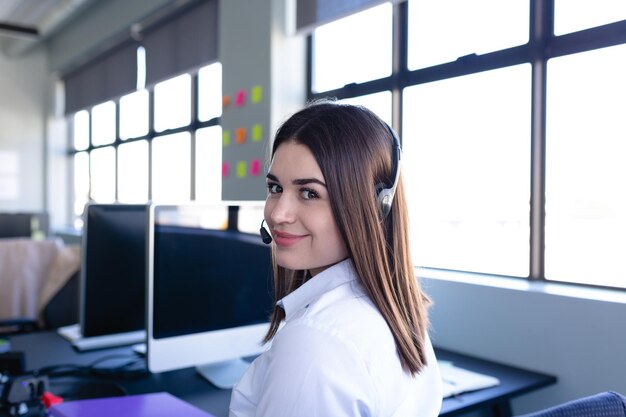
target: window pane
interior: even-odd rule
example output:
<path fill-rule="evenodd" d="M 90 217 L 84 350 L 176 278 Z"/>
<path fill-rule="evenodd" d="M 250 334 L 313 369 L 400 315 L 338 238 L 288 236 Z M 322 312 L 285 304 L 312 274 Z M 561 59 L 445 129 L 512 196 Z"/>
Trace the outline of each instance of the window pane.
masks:
<path fill-rule="evenodd" d="M 574 32 L 626 19 L 626 2 L 613 0 L 594 0 L 592 3 L 587 0 L 555 0 L 554 5 L 554 31 L 555 35 Z"/>
<path fill-rule="evenodd" d="M 626 152 L 626 77 L 626 45 L 613 47 L 552 59 L 548 64 L 547 96 L 546 203 L 546 232 L 545 271 L 547 279 L 626 288 L 626 263 L 622 262 L 626 249 L 626 165 L 624 159 Z"/>
<path fill-rule="evenodd" d="M 424 266 L 527 277 L 529 264 L 530 92 L 531 72 L 528 64 L 409 87 L 404 91 L 403 138 L 403 169 L 411 217 L 413 254 L 417 265 Z"/>
<path fill-rule="evenodd" d="M 82 216 L 85 205 L 89 200 L 89 156 L 87 152 L 79 152 L 74 155 L 74 167 L 73 165 L 74 173 L 73 177 L 74 179 L 74 215 L 76 216 L 74 224 L 75 228 L 82 228 Z"/>
<path fill-rule="evenodd" d="M 157 132 L 188 125 L 191 121 L 191 78 L 189 74 L 183 74 L 183 75 L 164 81 L 155 85 L 154 90 L 154 128 Z"/>
<path fill-rule="evenodd" d="M 482 54 L 528 43 L 529 25 L 529 0 L 477 0 L 473 1 L 461 0 L 409 0 L 408 66 L 410 70 L 428 67 L 438 64 L 454 61 L 459 57 L 474 53 Z"/>
<path fill-rule="evenodd" d="M 98 203 L 111 203 L 115 201 L 115 169 L 116 165 L 115 158 L 115 149 L 111 146 L 93 150 L 90 154 L 91 170 L 90 169 L 91 179 L 91 199 Z"/>
<path fill-rule="evenodd" d="M 95 146 L 109 144 L 115 142 L 116 134 L 115 104 L 112 100 L 93 107 L 92 112 L 92 144 Z"/>
<path fill-rule="evenodd" d="M 313 37 L 313 45 L 312 62 L 314 75 L 312 89 L 316 92 L 320 92 L 338 88 L 350 83 L 359 83 L 389 76 L 392 69 L 392 7 L 389 2 L 381 5 L 322 26 L 315 30 Z"/>
<path fill-rule="evenodd" d="M 148 142 L 143 140 L 123 144 L 118 147 L 118 201 L 125 203 L 145 203 L 148 199 L 148 175 L 149 171 L 148 160 Z"/>
<path fill-rule="evenodd" d="M 140 90 L 120 98 L 120 138 L 123 140 L 130 138 L 140 137 L 148 134 L 148 127 L 149 95 L 147 90 Z"/>
<path fill-rule="evenodd" d="M 87 110 L 83 110 L 76 113 L 73 118 L 73 136 L 74 148 L 77 150 L 83 150 L 89 148 L 89 114 Z"/>
<path fill-rule="evenodd" d="M 170 135 L 155 138 L 152 143 L 152 199 L 156 201 L 177 202 L 184 202 L 190 200 L 190 173 L 191 169 L 190 162 L 191 158 L 190 154 L 191 144 L 190 134 L 186 132 Z"/>
<path fill-rule="evenodd" d="M 341 100 L 339 102 L 356 105 L 362 105 L 375 113 L 384 121 L 391 126 L 392 114 L 392 95 L 390 91 L 385 91 L 378 93 Z"/>
<path fill-rule="evenodd" d="M 216 202 L 221 201 L 222 171 L 222 130 L 220 126 L 214 126 L 207 128 L 196 130 L 196 200 L 204 202 Z"/>
<path fill-rule="evenodd" d="M 137 89 L 140 90 L 145 88 L 146 76 L 146 58 L 145 49 L 142 45 L 137 48 Z"/>
<path fill-rule="evenodd" d="M 238 216 L 238 230 L 242 232 L 256 234 L 258 235 L 261 223 L 264 217 L 264 205 L 263 201 L 258 203 L 253 203 L 240 206 Z"/>
<path fill-rule="evenodd" d="M 222 114 L 222 67 L 220 63 L 216 63 L 200 69 L 198 75 L 198 119 L 201 121 L 206 121 L 219 116 Z"/>

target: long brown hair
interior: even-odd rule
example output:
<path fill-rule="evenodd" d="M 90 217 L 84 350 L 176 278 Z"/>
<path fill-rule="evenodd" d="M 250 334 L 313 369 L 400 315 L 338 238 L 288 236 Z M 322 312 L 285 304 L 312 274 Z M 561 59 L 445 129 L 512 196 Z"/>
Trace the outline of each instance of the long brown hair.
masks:
<path fill-rule="evenodd" d="M 314 156 L 324 176 L 334 217 L 358 276 L 363 286 L 391 329 L 403 367 L 413 375 L 420 372 L 426 363 L 425 343 L 428 324 L 427 311 L 428 299 L 421 289 L 415 275 L 409 247 L 409 227 L 405 193 L 401 174 L 389 216 L 383 219 L 376 202 L 375 185 L 381 183 L 392 185 L 393 143 L 388 126 L 372 112 L 363 107 L 343 104 L 325 100 L 312 103 L 292 116 L 278 129 L 272 147 L 272 158 L 280 144 L 291 141 L 307 146 Z M 275 298 L 280 299 L 299 287 L 306 280 L 306 271 L 285 269 L 274 263 Z M 272 340 L 285 316 L 283 310 L 276 306 L 272 314 L 270 327 L 264 341 Z"/>

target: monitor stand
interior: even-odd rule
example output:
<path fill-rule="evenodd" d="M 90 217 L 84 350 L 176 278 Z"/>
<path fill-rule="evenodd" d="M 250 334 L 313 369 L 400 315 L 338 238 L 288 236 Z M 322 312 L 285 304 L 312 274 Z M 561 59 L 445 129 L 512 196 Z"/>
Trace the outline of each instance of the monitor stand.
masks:
<path fill-rule="evenodd" d="M 146 338 L 146 331 L 143 330 L 99 336 L 87 337 L 82 336 L 80 324 L 76 324 L 58 328 L 57 333 L 69 341 L 74 347 L 80 351 L 85 351 L 113 347 L 129 345 L 144 342 Z"/>
<path fill-rule="evenodd" d="M 221 389 L 232 389 L 234 386 L 241 378 L 250 365 L 251 363 L 241 358 L 237 358 L 232 360 L 213 364 L 197 366 L 196 369 L 199 374 L 211 383 Z"/>

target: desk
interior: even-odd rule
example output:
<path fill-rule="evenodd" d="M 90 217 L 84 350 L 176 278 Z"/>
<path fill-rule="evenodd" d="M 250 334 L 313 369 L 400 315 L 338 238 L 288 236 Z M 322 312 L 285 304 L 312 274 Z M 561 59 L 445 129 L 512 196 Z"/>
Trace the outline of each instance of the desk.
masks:
<path fill-rule="evenodd" d="M 507 417 L 511 416 L 510 400 L 515 397 L 535 390 L 556 383 L 556 377 L 526 370 L 472 357 L 443 349 L 435 348 L 437 358 L 441 360 L 448 360 L 453 362 L 455 366 L 496 377 L 501 381 L 499 386 L 462 394 L 457 397 L 448 398 L 444 400 L 440 416 L 453 416 L 478 409 L 488 410 L 493 417 Z"/>
<path fill-rule="evenodd" d="M 452 361 L 455 365 L 471 370 L 492 375 L 500 379 L 500 386 L 461 395 L 461 396 L 444 400 L 440 416 L 452 416 L 478 409 L 489 410 L 494 417 L 507 417 L 511 415 L 510 402 L 512 398 L 557 382 L 555 377 L 487 361 L 441 349 L 435 349 L 439 359 Z M 227 417 L 231 391 L 217 389 L 197 374 L 193 368 L 148 375 L 139 379 L 133 379 L 116 381 L 131 394 L 166 391 L 219 417 Z M 86 365 L 100 358 L 113 354 L 131 354 L 131 347 L 123 347 L 80 353 L 74 350 L 67 341 L 53 332 L 42 332 L 11 337 L 12 350 L 25 352 L 27 370 L 35 370 L 46 366 L 71 364 Z"/>

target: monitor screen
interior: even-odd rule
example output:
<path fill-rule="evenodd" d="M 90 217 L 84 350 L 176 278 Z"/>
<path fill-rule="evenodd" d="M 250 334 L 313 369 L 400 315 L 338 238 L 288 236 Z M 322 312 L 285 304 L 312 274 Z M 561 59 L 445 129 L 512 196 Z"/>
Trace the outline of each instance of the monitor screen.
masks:
<path fill-rule="evenodd" d="M 130 332 L 145 329 L 145 287 L 147 206 L 130 204 L 88 204 L 85 209 L 81 269 L 81 293 L 80 322 L 82 337 L 91 337 Z"/>
<path fill-rule="evenodd" d="M 259 236 L 226 229 L 228 206 L 205 206 L 201 205 L 171 206 L 153 205 L 150 210 L 148 257 L 148 339 L 147 352 L 149 369 L 154 372 L 196 366 L 201 373 L 218 386 L 229 387 L 237 380 L 227 382 L 213 379 L 210 370 L 242 365 L 241 358 L 261 353 L 265 348 L 261 342 L 269 326 L 269 317 L 273 307 L 272 265 L 270 247 L 262 242 Z"/>
<path fill-rule="evenodd" d="M 0 213 L 0 238 L 9 238 L 24 237 L 41 238 L 48 235 L 48 212 L 33 212 L 31 213 L 21 212 L 15 213 Z"/>

